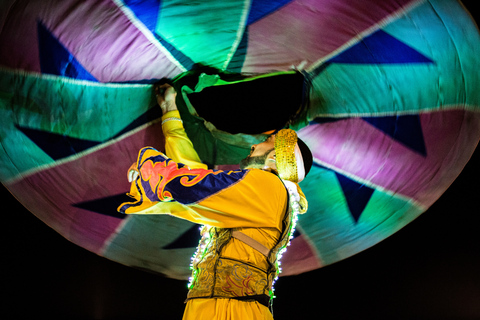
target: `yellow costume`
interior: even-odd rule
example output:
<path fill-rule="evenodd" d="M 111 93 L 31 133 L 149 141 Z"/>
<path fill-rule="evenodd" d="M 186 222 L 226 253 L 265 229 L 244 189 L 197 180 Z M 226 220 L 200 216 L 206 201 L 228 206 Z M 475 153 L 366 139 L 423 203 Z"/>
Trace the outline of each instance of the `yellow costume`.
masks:
<path fill-rule="evenodd" d="M 274 319 L 268 307 L 273 294 L 273 283 L 278 274 L 277 256 L 289 241 L 292 223 L 289 195 L 283 181 L 274 174 L 258 169 L 228 171 L 209 170 L 201 162 L 185 132 L 177 111 L 170 111 L 163 116 L 163 129 L 166 140 L 166 155 L 152 148 L 144 148 L 139 153 L 136 166 L 140 176 L 132 183 L 130 195 L 135 198 L 135 202 L 122 204 L 119 208 L 120 212 L 137 214 L 152 213 L 168 214 L 202 225 L 202 239 L 192 260 L 192 275 L 183 319 L 229 319 L 233 320 L 262 319 Z"/>

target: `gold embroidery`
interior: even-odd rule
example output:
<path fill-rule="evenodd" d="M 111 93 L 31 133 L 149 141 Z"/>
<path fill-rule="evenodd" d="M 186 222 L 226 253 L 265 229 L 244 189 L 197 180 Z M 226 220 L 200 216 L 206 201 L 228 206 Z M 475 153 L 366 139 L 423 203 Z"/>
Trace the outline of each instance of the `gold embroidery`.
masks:
<path fill-rule="evenodd" d="M 295 148 L 297 141 L 297 136 L 296 132 L 290 129 L 281 129 L 275 136 L 275 143 L 276 165 L 280 178 L 290 181 L 297 182 L 298 180 L 297 164 L 295 156 Z"/>

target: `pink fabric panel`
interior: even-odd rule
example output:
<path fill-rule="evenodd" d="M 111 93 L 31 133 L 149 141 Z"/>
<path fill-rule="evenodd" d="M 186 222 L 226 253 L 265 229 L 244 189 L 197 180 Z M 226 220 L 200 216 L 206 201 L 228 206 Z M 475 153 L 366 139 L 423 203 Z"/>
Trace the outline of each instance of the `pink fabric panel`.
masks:
<path fill-rule="evenodd" d="M 284 70 L 289 68 L 292 64 L 299 65 L 303 60 L 307 61 L 307 67 L 338 48 L 366 29 L 374 25 L 397 10 L 414 1 L 410 0 L 386 0 L 382 1 L 374 0 L 356 1 L 302 0 L 292 2 L 269 16 L 261 19 L 249 26 L 249 35 L 247 56 L 244 64 L 243 71 L 248 72 L 267 72 L 271 70 Z"/>
<path fill-rule="evenodd" d="M 302 235 L 293 239 L 290 244 L 283 256 L 281 261 L 282 263 L 282 276 L 294 275 L 309 271 L 323 267 L 322 263 L 317 256 L 318 256 L 317 252 L 311 246 L 303 235 Z"/>
<path fill-rule="evenodd" d="M 1 43 L 12 43 L 12 47 L 0 49 L 0 61 L 8 67 L 40 72 L 37 33 L 37 20 L 41 21 L 80 63 L 89 72 L 97 79 L 102 82 L 115 82 L 168 77 L 173 77 L 182 71 L 170 60 L 133 25 L 119 8 L 111 1 L 104 0 L 90 1 L 71 0 L 26 2 L 21 0 L 16 2 L 7 16 L 6 24 L 0 36 L 9 40 L 0 39 Z"/>
<path fill-rule="evenodd" d="M 315 157 L 320 163 L 333 168 L 346 175 L 386 189 L 415 200 L 427 207 L 437 200 L 459 174 L 468 160 L 472 155 L 480 135 L 480 113 L 461 110 L 448 111 L 420 114 L 420 118 L 427 152 L 426 158 L 415 152 L 359 118 L 355 118 L 319 125 L 313 125 L 303 128 L 298 134 L 312 149 Z"/>
<path fill-rule="evenodd" d="M 163 135 L 160 122 L 121 141 L 72 161 L 46 169 L 7 186 L 14 196 L 29 210 L 36 216 L 63 236 L 74 243 L 90 251 L 100 254 L 105 242 L 115 233 L 123 220 L 105 215 L 74 207 L 73 205 L 84 202 L 126 193 L 130 190 L 130 185 L 127 180 L 127 170 L 136 159 L 137 151 L 147 143 L 151 145 L 154 140 L 154 146 L 161 148 L 164 144 Z M 130 154 L 131 158 L 118 158 L 119 154 Z M 114 204 L 112 212 L 116 213 L 116 205 Z"/>
<path fill-rule="evenodd" d="M 20 0 L 16 1 L 12 1 L 5 13 L 3 13 L 5 20 L 3 27 L 0 30 L 0 43 L 10 45 L 6 46 L 4 45 L 0 46 L 0 64 L 10 68 L 19 69 L 36 72 L 40 72 L 40 68 L 37 33 L 37 18 L 39 11 L 43 11 L 51 9 L 51 1 L 46 0 L 35 3 L 27 0 Z"/>

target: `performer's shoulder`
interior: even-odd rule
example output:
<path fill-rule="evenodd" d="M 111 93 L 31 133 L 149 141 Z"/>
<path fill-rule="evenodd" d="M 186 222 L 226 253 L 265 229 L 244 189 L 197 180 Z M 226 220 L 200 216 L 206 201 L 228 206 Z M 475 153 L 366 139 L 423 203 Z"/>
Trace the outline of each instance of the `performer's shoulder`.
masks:
<path fill-rule="evenodd" d="M 283 184 L 280 178 L 275 174 L 274 173 L 258 169 L 250 169 L 247 175 L 258 180 L 262 181 L 262 184 L 273 186 L 278 186 L 284 188 Z"/>

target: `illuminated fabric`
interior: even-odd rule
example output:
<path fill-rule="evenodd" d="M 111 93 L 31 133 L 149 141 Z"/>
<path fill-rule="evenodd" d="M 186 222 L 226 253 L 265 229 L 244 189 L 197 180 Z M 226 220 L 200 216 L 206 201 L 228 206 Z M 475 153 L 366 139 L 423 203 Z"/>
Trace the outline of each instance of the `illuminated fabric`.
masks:
<path fill-rule="evenodd" d="M 201 63 L 244 76 L 287 71 L 297 65 L 310 83 L 307 101 L 307 113 L 295 130 L 314 152 L 314 166 L 301 186 L 309 201 L 309 213 L 299 219 L 300 230 L 283 260 L 283 275 L 298 274 L 333 264 L 373 246 L 395 233 L 427 210 L 451 186 L 480 142 L 480 75 L 478 71 L 480 35 L 477 26 L 459 0 L 329 0 L 301 2 L 245 1 L 240 6 L 228 1 L 188 1 L 22 0 L 11 6 L 12 1 L 2 1 L 3 22 L 0 34 L 0 112 L 1 116 L 0 181 L 33 215 L 74 244 L 115 262 L 186 280 L 190 276 L 189 261 L 198 242 L 197 228 L 187 221 L 165 215 L 145 217 L 116 213 L 118 205 L 128 200 L 125 195 L 130 189 L 122 171 L 134 162 L 139 149 L 147 145 L 162 150 L 164 144 L 159 111 L 150 84 L 162 78 L 172 79 L 194 69 L 194 64 Z M 228 103 L 237 98 L 231 95 L 221 110 L 240 127 L 237 135 L 220 119 L 227 132 L 220 133 L 206 126 L 207 118 L 191 116 L 186 101 L 178 103 L 184 126 L 202 161 L 210 166 L 236 164 L 248 154 L 250 145 L 265 139 L 241 133 L 257 118 L 245 108 L 232 109 Z M 271 76 L 268 80 L 276 83 L 271 90 L 260 90 L 261 97 L 283 98 L 292 94 L 292 87 Z M 185 209 L 182 204 L 174 201 L 162 204 L 166 212 Z M 282 112 L 275 103 L 262 106 L 271 114 Z M 251 103 L 259 100 L 246 94 Z"/>

